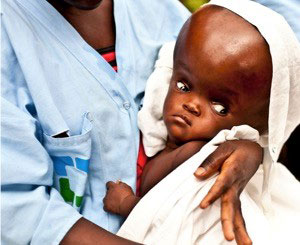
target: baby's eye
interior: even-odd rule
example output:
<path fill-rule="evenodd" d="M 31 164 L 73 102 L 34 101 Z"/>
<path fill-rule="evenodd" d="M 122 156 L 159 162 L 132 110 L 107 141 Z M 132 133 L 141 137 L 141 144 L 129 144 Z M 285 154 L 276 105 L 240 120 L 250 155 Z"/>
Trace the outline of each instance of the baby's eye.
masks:
<path fill-rule="evenodd" d="M 213 103 L 212 105 L 214 109 L 218 114 L 222 115 L 226 115 L 228 112 L 227 108 L 221 104 L 217 103 Z"/>
<path fill-rule="evenodd" d="M 185 92 L 189 92 L 190 91 L 188 86 L 182 82 L 178 81 L 176 84 L 177 88 L 181 91 Z"/>

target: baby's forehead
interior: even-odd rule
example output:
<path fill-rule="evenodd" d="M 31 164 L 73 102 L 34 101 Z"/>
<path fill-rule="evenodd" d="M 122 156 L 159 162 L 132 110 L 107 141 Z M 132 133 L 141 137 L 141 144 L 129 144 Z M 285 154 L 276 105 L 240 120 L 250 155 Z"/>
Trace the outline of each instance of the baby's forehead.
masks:
<path fill-rule="evenodd" d="M 204 7 L 192 15 L 185 24 L 182 29 L 177 40 L 177 48 L 183 42 L 185 48 L 189 48 L 195 50 L 201 50 L 202 53 L 207 51 L 206 56 L 215 53 L 223 54 L 227 56 L 230 56 L 239 52 L 251 52 L 253 48 L 262 47 L 268 47 L 268 45 L 256 27 L 238 15 L 227 9 L 216 5 L 209 5 Z M 193 52 L 195 56 L 199 53 Z"/>
<path fill-rule="evenodd" d="M 175 69 L 178 61 L 184 61 L 186 66 L 189 66 L 190 72 L 199 74 L 199 76 L 204 75 L 206 70 L 207 75 L 222 79 L 227 74 L 229 86 L 236 86 L 235 81 L 242 81 L 246 91 L 248 90 L 252 91 L 258 89 L 266 88 L 268 89 L 272 79 L 272 60 L 267 43 L 259 32 L 254 26 L 238 15 L 222 7 L 212 5 L 208 5 L 191 16 L 182 29 L 176 44 L 174 59 Z"/>

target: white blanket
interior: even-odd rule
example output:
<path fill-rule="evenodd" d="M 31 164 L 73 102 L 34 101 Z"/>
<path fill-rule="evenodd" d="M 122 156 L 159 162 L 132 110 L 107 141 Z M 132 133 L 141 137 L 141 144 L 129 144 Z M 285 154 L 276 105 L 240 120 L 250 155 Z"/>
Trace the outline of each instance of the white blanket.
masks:
<path fill-rule="evenodd" d="M 198 181 L 193 174 L 201 162 L 212 152 L 216 149 L 216 145 L 227 140 L 246 139 L 258 141 L 258 132 L 248 126 L 243 126 L 235 127 L 231 130 L 223 130 L 198 153 L 188 160 L 160 182 L 145 196 L 135 208 L 125 222 L 119 231 L 117 235 L 139 242 L 146 244 L 229 244 L 224 238 L 220 220 L 220 202 L 218 201 L 205 210 L 199 208 L 200 203 L 214 182 L 216 177 L 214 177 L 206 181 Z M 254 244 L 296 244 L 300 239 L 298 232 L 300 220 L 300 196 L 295 194 L 300 192 L 300 186 L 298 182 L 282 164 L 275 164 L 274 178 L 281 178 L 270 195 L 276 202 L 273 207 L 276 212 L 264 212 L 261 201 L 263 180 L 263 169 L 260 168 L 241 194 L 242 211 L 244 216 L 248 232 Z M 296 225 L 290 222 L 296 222 Z"/>
<path fill-rule="evenodd" d="M 251 180 L 241 195 L 242 209 L 248 232 L 254 244 L 300 244 L 300 236 L 298 232 L 300 225 L 300 184 L 283 165 L 277 162 L 278 156 L 283 145 L 300 121 L 300 46 L 295 36 L 283 17 L 268 9 L 254 2 L 247 0 L 214 0 L 209 3 L 220 5 L 236 13 L 257 27 L 269 45 L 273 64 L 273 75 L 270 101 L 268 135 L 258 138 L 257 132 L 247 126 L 234 127 L 231 131 L 223 130 L 197 154 L 188 160 L 153 188 L 140 202 L 132 212 L 117 234 L 135 241 L 150 244 L 226 244 L 221 227 L 220 218 L 220 205 L 219 200 L 204 211 L 198 207 L 200 202 L 214 182 L 216 177 L 206 181 L 199 181 L 193 176 L 193 172 L 209 154 L 215 150 L 215 144 L 234 138 L 256 140 L 265 148 L 263 164 Z M 154 73 L 150 77 L 147 85 L 144 106 L 139 115 L 139 125 L 143 133 L 145 150 L 148 156 L 152 156 L 165 147 L 166 130 L 162 120 L 162 107 L 172 70 L 172 56 L 174 44 L 167 44 L 161 51 Z"/>

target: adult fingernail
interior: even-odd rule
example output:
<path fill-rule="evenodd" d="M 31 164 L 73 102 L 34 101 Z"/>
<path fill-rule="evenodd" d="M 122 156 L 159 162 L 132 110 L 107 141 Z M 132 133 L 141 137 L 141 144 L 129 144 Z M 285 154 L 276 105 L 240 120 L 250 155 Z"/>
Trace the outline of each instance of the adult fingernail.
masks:
<path fill-rule="evenodd" d="M 199 208 L 205 209 L 206 207 L 205 203 L 203 203 L 201 202 L 199 206 L 201 207 Z"/>
<path fill-rule="evenodd" d="M 226 238 L 228 241 L 231 241 L 235 239 L 235 236 L 232 230 L 231 229 Z"/>
<path fill-rule="evenodd" d="M 195 172 L 194 174 L 197 176 L 201 176 L 205 171 L 205 169 L 201 167 L 199 167 Z"/>

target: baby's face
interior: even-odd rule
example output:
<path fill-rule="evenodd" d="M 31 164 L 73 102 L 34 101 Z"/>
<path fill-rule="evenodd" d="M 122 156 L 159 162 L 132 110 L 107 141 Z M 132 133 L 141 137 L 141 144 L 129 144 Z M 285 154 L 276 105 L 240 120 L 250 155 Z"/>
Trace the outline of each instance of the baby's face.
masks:
<path fill-rule="evenodd" d="M 169 140 L 177 144 L 181 144 L 194 140 L 211 140 L 221 129 L 228 129 L 237 125 L 247 124 L 259 130 L 261 133 L 267 129 L 268 109 L 270 88 L 272 73 L 272 64 L 267 44 L 257 31 L 248 23 L 232 23 L 230 27 L 238 31 L 231 36 L 229 27 L 217 28 L 218 24 L 211 29 L 201 22 L 202 30 L 191 19 L 190 25 L 184 27 L 177 43 L 174 58 L 174 69 L 167 97 L 165 101 L 163 117 L 168 130 Z"/>

